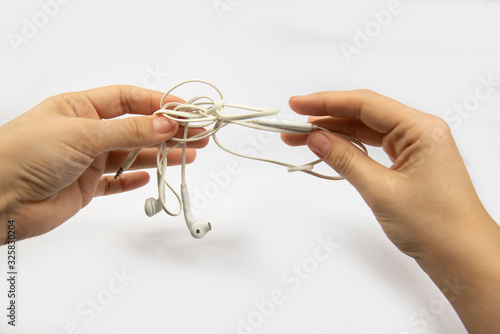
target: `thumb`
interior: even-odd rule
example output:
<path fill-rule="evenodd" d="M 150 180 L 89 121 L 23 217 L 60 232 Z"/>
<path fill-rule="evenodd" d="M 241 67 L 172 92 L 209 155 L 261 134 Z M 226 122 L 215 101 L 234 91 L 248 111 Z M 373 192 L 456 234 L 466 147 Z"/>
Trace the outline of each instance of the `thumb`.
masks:
<path fill-rule="evenodd" d="M 369 157 L 362 151 L 345 138 L 326 131 L 316 131 L 309 135 L 307 139 L 307 146 L 330 166 L 341 176 L 348 180 L 360 193 L 364 198 L 366 194 L 370 197 L 368 192 L 379 189 L 379 186 L 383 186 L 378 182 L 384 179 L 386 173 L 391 171 Z"/>
<path fill-rule="evenodd" d="M 125 118 L 99 121 L 102 134 L 99 141 L 97 149 L 102 152 L 121 149 L 145 147 L 155 145 L 171 138 L 175 135 L 178 129 L 178 123 L 161 116 L 140 116 L 136 117 L 129 117 Z"/>

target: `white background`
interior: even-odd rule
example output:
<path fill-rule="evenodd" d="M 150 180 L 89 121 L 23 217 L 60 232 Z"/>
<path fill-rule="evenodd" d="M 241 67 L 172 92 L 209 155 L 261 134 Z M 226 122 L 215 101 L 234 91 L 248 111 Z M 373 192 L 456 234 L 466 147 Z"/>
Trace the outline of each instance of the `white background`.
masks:
<path fill-rule="evenodd" d="M 214 228 L 202 241 L 191 238 L 181 217 L 172 218 L 162 214 L 149 220 L 142 211 L 145 198 L 156 196 L 155 182 L 134 192 L 96 200 L 61 227 L 41 237 L 19 243 L 19 327 L 6 326 L 5 310 L 0 312 L 0 333 L 288 333 L 466 333 L 449 303 L 444 310 L 441 294 L 413 260 L 400 253 L 386 237 L 358 193 L 346 182 L 325 181 L 298 174 L 289 174 L 282 168 L 232 157 L 213 144 L 199 153 L 196 163 L 188 167 L 188 183 L 198 216 L 210 219 Z M 218 14 L 213 1 L 124 1 L 73 0 L 51 8 L 52 16 L 44 23 L 43 6 L 37 1 L 2 2 L 0 10 L 0 120 L 3 124 L 53 94 L 113 84 L 130 84 L 164 91 L 179 81 L 195 77 L 206 79 L 219 86 L 230 103 L 279 108 L 286 119 L 295 119 L 286 103 L 291 95 L 318 91 L 369 88 L 421 110 L 445 117 L 446 111 L 472 97 L 482 77 L 500 80 L 499 5 L 496 1 L 402 1 L 400 12 L 348 61 L 341 50 L 342 43 L 353 44 L 357 29 L 363 30 L 375 21 L 372 12 L 388 8 L 388 1 L 262 1 L 221 1 L 232 9 Z M 450 112 L 447 117 L 481 199 L 493 217 L 500 220 L 500 211 L 496 205 L 500 159 L 499 111 L 500 87 L 464 118 Z M 304 148 L 287 148 L 277 137 L 229 129 L 220 137 L 229 146 L 254 150 L 257 155 L 305 164 L 314 156 Z M 310 262 L 319 238 L 340 245 L 327 260 L 313 267 L 298 289 L 282 277 L 290 277 L 290 267 Z M 259 319 L 255 303 L 269 298 L 274 289 L 282 292 L 284 301 Z M 16 47 L 8 40 L 12 34 L 21 35 L 26 21 L 38 23 L 38 31 Z M 76 310 L 96 296 L 107 305 L 93 318 Z M 133 277 L 119 293 L 111 295 L 106 290 L 118 271 Z M 383 164 L 388 163 L 382 151 L 372 148 L 369 153 Z M 6 305 L 6 281 L 0 280 L 0 305 Z M 228 164 L 237 165 L 237 173 L 226 180 L 223 176 Z M 258 321 L 257 327 L 238 328 L 240 319 L 250 320 Z M 179 168 L 171 168 L 169 178 L 178 185 Z M 0 248 L 1 264 L 6 262 L 5 247 Z M 73 322 L 78 330 L 66 330 Z"/>

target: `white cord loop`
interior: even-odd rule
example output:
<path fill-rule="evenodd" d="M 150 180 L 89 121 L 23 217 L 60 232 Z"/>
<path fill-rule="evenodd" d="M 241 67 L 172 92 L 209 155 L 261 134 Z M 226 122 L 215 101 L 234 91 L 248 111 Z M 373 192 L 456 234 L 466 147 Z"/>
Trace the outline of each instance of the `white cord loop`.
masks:
<path fill-rule="evenodd" d="M 283 133 L 302 134 L 310 133 L 315 130 L 328 130 L 309 123 L 303 123 L 264 119 L 259 118 L 278 114 L 278 109 L 260 108 L 230 104 L 226 102 L 220 90 L 212 84 L 203 80 L 194 79 L 181 82 L 170 89 L 161 99 L 160 108 L 155 114 L 161 115 L 171 120 L 179 122 L 179 125 L 184 127 L 183 138 L 171 138 L 170 140 L 178 143 L 168 149 L 165 142 L 160 145 L 157 156 L 157 175 L 159 200 L 164 211 L 171 216 L 179 216 L 183 209 L 183 204 L 180 196 L 165 179 L 168 153 L 182 145 L 181 186 L 186 186 L 185 173 L 187 143 L 193 142 L 212 137 L 215 143 L 222 149 L 234 155 L 244 158 L 267 162 L 287 167 L 288 172 L 303 172 L 321 178 L 329 180 L 343 180 L 341 176 L 327 176 L 313 171 L 315 165 L 323 161 L 321 159 L 299 166 L 270 159 L 246 156 L 233 151 L 222 145 L 217 137 L 217 132 L 229 124 L 235 124 L 256 129 Z M 186 84 L 196 82 L 210 86 L 217 91 L 219 97 L 218 102 L 208 95 L 198 95 L 188 100 L 184 103 L 174 102 L 164 103 L 167 96 L 175 89 Z M 170 211 L 166 206 L 164 198 L 165 185 L 173 192 L 179 203 L 179 210 L 175 212 Z M 139 153 L 140 149 L 136 149 L 129 154 L 119 171 L 115 175 L 116 180 L 125 170 L 129 168 Z M 366 148 L 358 139 L 341 134 L 335 133 L 345 138 L 361 149 L 367 155 L 368 153 Z M 224 113 L 225 108 L 231 108 L 249 111 L 240 115 L 232 115 Z M 206 128 L 206 130 L 196 135 L 188 137 L 188 128 Z"/>

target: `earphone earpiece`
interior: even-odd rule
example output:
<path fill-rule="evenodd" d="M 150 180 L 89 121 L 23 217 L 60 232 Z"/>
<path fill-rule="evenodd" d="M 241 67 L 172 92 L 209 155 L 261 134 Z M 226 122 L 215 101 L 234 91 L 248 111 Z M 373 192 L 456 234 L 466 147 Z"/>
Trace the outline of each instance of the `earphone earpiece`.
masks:
<path fill-rule="evenodd" d="M 199 239 L 205 236 L 211 229 L 211 223 L 203 220 L 195 220 L 194 222 L 187 219 L 186 218 L 186 223 L 190 231 L 191 235 L 195 238 Z"/>
<path fill-rule="evenodd" d="M 186 185 L 182 183 L 181 188 L 181 194 L 183 206 L 185 220 L 188 228 L 190 232 L 193 237 L 198 239 L 204 237 L 211 229 L 211 223 L 207 221 L 203 220 L 194 220 L 191 212 L 191 208 L 188 190 Z"/>
<path fill-rule="evenodd" d="M 158 199 L 152 198 L 148 198 L 145 202 L 145 212 L 148 217 L 151 217 L 155 215 L 163 210 L 161 203 Z"/>

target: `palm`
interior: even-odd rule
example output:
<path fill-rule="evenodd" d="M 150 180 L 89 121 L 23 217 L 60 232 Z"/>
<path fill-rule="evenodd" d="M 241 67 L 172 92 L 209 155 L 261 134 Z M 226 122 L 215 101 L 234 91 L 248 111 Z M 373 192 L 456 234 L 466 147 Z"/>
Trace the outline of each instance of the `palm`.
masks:
<path fill-rule="evenodd" d="M 164 133 L 153 132 L 151 118 L 143 118 L 106 120 L 128 113 L 150 115 L 157 110 L 162 93 L 129 86 L 113 86 L 76 93 L 71 93 L 48 99 L 26 113 L 3 126 L 0 135 L 5 155 L 12 157 L 9 167 L 12 175 L 9 186 L 15 190 L 15 199 L 7 210 L 10 219 L 15 219 L 18 239 L 27 238 L 45 233 L 53 229 L 75 214 L 96 196 L 107 195 L 131 190 L 145 185 L 149 180 L 149 174 L 145 172 L 127 173 L 116 181 L 111 174 L 117 170 L 130 149 L 137 147 L 151 146 L 170 138 L 175 134 L 176 128 Z M 132 169 L 152 168 L 156 163 L 156 149 L 143 149 Z M 178 152 L 171 152 L 170 164 L 180 164 L 181 157 Z M 194 153 L 190 150 L 187 157 L 188 163 L 194 159 Z M 182 101 L 171 96 L 168 101 Z M 199 142 L 198 148 L 207 144 Z"/>

